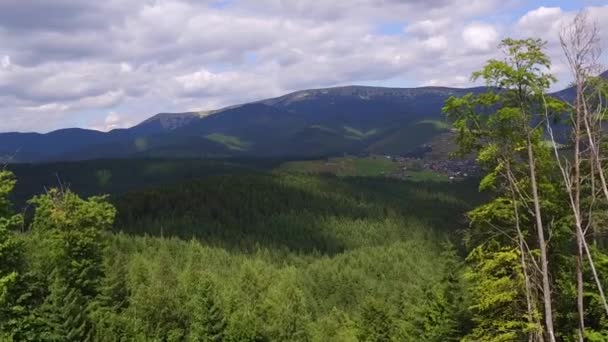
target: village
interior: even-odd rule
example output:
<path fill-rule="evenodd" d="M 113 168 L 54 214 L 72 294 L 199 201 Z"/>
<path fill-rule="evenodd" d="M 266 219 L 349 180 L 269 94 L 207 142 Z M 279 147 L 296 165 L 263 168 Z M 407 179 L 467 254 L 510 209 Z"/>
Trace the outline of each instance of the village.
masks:
<path fill-rule="evenodd" d="M 459 180 L 478 175 L 480 170 L 474 159 L 470 158 L 451 158 L 447 156 L 438 157 L 429 155 L 433 148 L 429 145 L 423 145 L 415 151 L 399 156 L 386 155 L 385 158 L 390 159 L 394 162 L 399 164 L 398 170 L 394 172 L 390 175 L 397 178 L 406 179 L 410 177 L 412 172 L 423 171 L 431 171 L 446 176 L 451 180 Z"/>

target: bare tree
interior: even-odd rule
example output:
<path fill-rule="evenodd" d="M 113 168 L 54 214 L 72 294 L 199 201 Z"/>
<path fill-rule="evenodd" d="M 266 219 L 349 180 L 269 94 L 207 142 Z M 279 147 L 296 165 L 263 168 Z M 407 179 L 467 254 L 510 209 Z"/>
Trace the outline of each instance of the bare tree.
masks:
<path fill-rule="evenodd" d="M 592 223 L 592 214 L 595 203 L 595 172 L 599 173 L 601 187 L 608 201 L 608 189 L 601 162 L 599 146 L 601 118 L 594 111 L 590 111 L 588 97 L 591 76 L 597 72 L 599 67 L 598 59 L 601 54 L 599 43 L 599 32 L 597 26 L 589 21 L 586 11 L 580 11 L 572 22 L 562 28 L 560 35 L 560 43 L 574 79 L 575 98 L 572 107 L 571 125 L 572 129 L 571 136 L 573 147 L 572 162 L 560 157 L 550 124 L 547 129 L 553 142 L 554 154 L 561 172 L 569 200 L 574 222 L 574 232 L 576 239 L 576 277 L 578 322 L 579 328 L 578 335 L 580 341 L 584 341 L 585 321 L 584 287 L 583 270 L 585 256 L 593 273 L 605 310 L 608 315 L 608 306 L 585 235 Z M 591 200 L 587 203 L 587 208 L 583 208 L 581 199 L 583 185 L 589 185 Z M 582 169 L 585 161 L 588 168 L 587 172 Z"/>

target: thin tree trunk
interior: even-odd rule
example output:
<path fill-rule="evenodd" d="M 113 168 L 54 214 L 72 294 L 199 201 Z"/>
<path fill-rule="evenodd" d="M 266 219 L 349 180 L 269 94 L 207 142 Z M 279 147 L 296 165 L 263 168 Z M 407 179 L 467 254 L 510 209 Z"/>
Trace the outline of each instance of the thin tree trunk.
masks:
<path fill-rule="evenodd" d="M 581 107 L 582 85 L 579 78 L 577 81 L 577 94 L 574 127 L 574 176 L 572 182 L 574 186 L 574 195 L 573 208 L 575 219 L 575 232 L 577 249 L 576 260 L 576 267 L 577 299 L 577 305 L 579 329 L 579 341 L 584 342 L 584 332 L 585 328 L 584 321 L 584 290 L 583 267 L 583 253 L 582 242 L 585 238 L 583 234 L 582 227 L 581 206 L 580 202 L 581 192 L 581 172 L 580 168 L 581 162 L 581 117 L 582 112 Z"/>
<path fill-rule="evenodd" d="M 510 190 L 512 198 L 514 215 L 515 217 L 515 224 L 518 237 L 518 245 L 520 252 L 520 260 L 524 277 L 524 282 L 526 297 L 528 320 L 529 323 L 536 325 L 539 323 L 535 321 L 535 308 L 532 290 L 532 286 L 529 273 L 528 272 L 528 264 L 526 260 L 527 251 L 525 247 L 525 238 L 521 229 L 519 211 L 517 203 L 517 197 L 514 185 L 515 181 L 512 176 L 510 165 L 507 161 L 507 176 L 509 183 Z M 532 333 L 529 333 L 528 340 L 530 342 L 538 341 L 538 329 Z"/>
<path fill-rule="evenodd" d="M 577 303 L 579 326 L 579 341 L 584 342 L 584 333 L 585 329 L 584 320 L 584 298 L 583 296 L 584 292 L 584 288 L 583 271 L 582 273 L 583 265 L 583 245 L 577 234 L 577 246 L 576 267 L 577 289 Z"/>
<path fill-rule="evenodd" d="M 551 342 L 556 342 L 554 330 L 552 310 L 551 287 L 549 277 L 549 269 L 547 252 L 547 248 L 541 212 L 540 201 L 536 176 L 535 159 L 530 134 L 532 133 L 528 132 L 527 137 L 527 143 L 528 159 L 532 194 L 533 198 L 534 210 L 541 260 L 541 268 L 543 295 L 543 299 L 545 318 L 545 329 L 548 336 L 548 340 Z"/>
<path fill-rule="evenodd" d="M 600 139 L 593 136 L 593 131 L 589 112 L 585 98 L 581 94 L 581 108 L 583 116 L 583 122 L 587 136 L 590 150 L 591 150 L 591 162 L 595 162 L 601 183 L 601 187 L 605 197 L 608 201 L 608 187 L 604 173 L 599 151 L 599 145 Z M 583 236 L 582 243 L 597 287 L 606 313 L 608 316 L 608 303 L 600 280 L 591 254 L 587 243 L 584 238 L 584 233 L 581 228 L 579 233 Z"/>

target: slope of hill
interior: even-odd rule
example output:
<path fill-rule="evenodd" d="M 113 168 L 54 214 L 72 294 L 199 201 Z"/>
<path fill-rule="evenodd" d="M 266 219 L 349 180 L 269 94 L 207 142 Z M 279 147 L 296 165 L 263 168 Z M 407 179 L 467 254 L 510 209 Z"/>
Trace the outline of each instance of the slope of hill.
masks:
<path fill-rule="evenodd" d="M 279 97 L 205 112 L 165 113 L 158 114 L 131 128 L 113 130 L 107 133 L 82 129 L 65 129 L 46 134 L 28 133 L 0 133 L 0 161 L 25 162 L 36 162 L 106 158 L 147 157 L 238 157 L 245 156 L 268 157 L 299 157 L 328 156 L 346 153 L 354 154 L 365 153 L 394 154 L 407 153 L 446 130 L 440 123 L 444 120 L 441 110 L 445 100 L 452 95 L 459 96 L 469 92 L 481 92 L 484 88 L 462 89 L 439 87 L 405 88 L 390 88 L 355 86 L 299 91 Z"/>
<path fill-rule="evenodd" d="M 139 159 L 104 159 L 70 162 L 64 162 L 29 164 L 25 163 L 8 165 L 8 169 L 16 175 L 18 180 L 11 198 L 17 209 L 21 209 L 28 199 L 43 192 L 47 189 L 61 186 L 69 189 L 84 197 L 101 194 L 119 195 L 131 191 L 207 177 L 215 175 L 252 174 L 275 167 L 271 160 L 265 164 L 259 163 L 255 160 L 234 160 L 228 161 L 220 160 L 182 159 Z M 279 160 L 276 165 L 280 164 Z"/>

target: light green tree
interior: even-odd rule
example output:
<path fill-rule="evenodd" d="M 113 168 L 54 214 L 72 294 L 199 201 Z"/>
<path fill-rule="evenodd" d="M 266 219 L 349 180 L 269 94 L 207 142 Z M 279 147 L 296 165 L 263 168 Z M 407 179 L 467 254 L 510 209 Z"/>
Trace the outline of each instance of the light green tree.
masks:
<path fill-rule="evenodd" d="M 192 316 L 188 338 L 189 341 L 198 342 L 217 342 L 224 341 L 226 327 L 226 323 L 223 311 L 218 299 L 214 284 L 211 280 L 203 278 L 197 287 L 196 291 L 193 295 L 193 300 L 191 304 Z"/>
<path fill-rule="evenodd" d="M 13 215 L 8 197 L 15 184 L 15 180 L 12 174 L 7 171 L 0 170 L 0 337 L 8 339 L 12 335 L 10 331 L 17 322 L 15 321 L 20 314 L 20 302 L 23 288 L 20 285 L 21 278 L 24 266 L 24 252 L 22 244 L 16 239 L 12 231 L 13 228 L 21 224 L 23 218 L 19 215 Z"/>
<path fill-rule="evenodd" d="M 475 226 L 484 228 L 482 240 L 487 239 L 488 228 L 493 236 L 504 235 L 507 239 L 499 238 L 506 246 L 512 245 L 519 250 L 520 262 L 529 324 L 535 324 L 536 308 L 542 307 L 543 327 L 548 341 L 555 342 L 553 303 L 547 234 L 550 234 L 556 208 L 556 189 L 559 185 L 551 178 L 555 169 L 551 166 L 550 151 L 543 142 L 543 122 L 551 113 L 563 110 L 563 104 L 544 95 L 555 79 L 548 71 L 551 64 L 549 58 L 544 52 L 545 43 L 536 39 L 515 40 L 506 38 L 500 45 L 504 55 L 503 60 L 491 59 L 480 71 L 473 73 L 473 80 L 482 79 L 488 87 L 486 91 L 477 95 L 469 94 L 461 98 L 449 98 L 444 109 L 458 133 L 458 141 L 462 153 L 476 152 L 479 163 L 488 171 L 480 185 L 482 189 L 493 189 L 502 199 L 498 202 L 490 203 L 474 213 Z M 535 279 L 531 279 L 534 274 L 539 274 L 540 304 L 536 306 Z M 497 213 L 495 209 L 504 209 L 498 203 L 510 203 L 510 209 Z M 530 332 L 529 340 L 537 338 L 536 333 Z M 506 226 L 495 225 L 497 217 Z M 539 253 L 532 253 L 531 248 L 537 248 Z M 531 272 L 532 264 L 537 272 Z"/>

